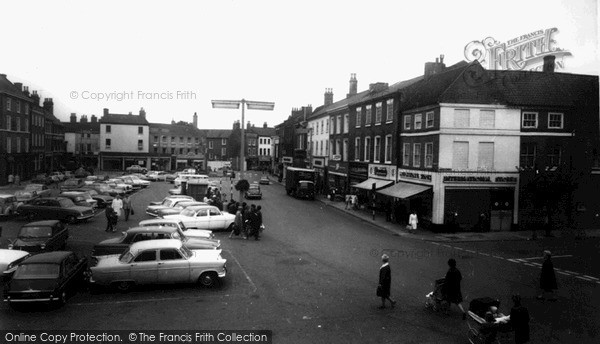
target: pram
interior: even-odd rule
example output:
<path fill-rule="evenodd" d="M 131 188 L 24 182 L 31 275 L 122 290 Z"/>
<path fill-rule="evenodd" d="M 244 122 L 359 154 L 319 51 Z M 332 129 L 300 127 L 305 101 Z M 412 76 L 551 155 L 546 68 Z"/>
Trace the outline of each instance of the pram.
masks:
<path fill-rule="evenodd" d="M 434 290 L 426 295 L 425 307 L 433 310 L 437 312 L 441 310 L 446 311 L 449 309 L 449 303 L 447 302 L 443 292 L 443 287 L 445 283 L 445 279 L 441 278 L 434 281 Z"/>
<path fill-rule="evenodd" d="M 509 334 L 512 330 L 509 320 L 509 316 L 498 317 L 494 323 L 488 323 L 485 319 L 485 314 L 493 307 L 499 308 L 500 304 L 499 300 L 488 297 L 483 297 L 474 299 L 470 302 L 467 320 L 468 329 L 467 336 L 470 344 L 485 344 L 492 343 L 496 344 L 512 342 Z"/>

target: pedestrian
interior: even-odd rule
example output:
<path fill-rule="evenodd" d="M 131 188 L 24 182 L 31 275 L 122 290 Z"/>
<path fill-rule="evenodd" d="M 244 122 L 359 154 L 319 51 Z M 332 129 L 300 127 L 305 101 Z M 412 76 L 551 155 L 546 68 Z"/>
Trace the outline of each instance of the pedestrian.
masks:
<path fill-rule="evenodd" d="M 8 177 L 8 182 L 10 186 L 13 186 L 14 180 L 14 176 L 13 174 L 9 174 Z"/>
<path fill-rule="evenodd" d="M 526 307 L 522 306 L 521 299 L 520 295 L 513 295 L 512 300 L 514 305 L 511 310 L 510 315 L 510 323 L 515 333 L 515 344 L 521 344 L 529 342 L 530 338 L 529 317 L 529 313 Z"/>
<path fill-rule="evenodd" d="M 409 214 L 408 226 L 412 232 L 416 231 L 417 229 L 418 221 L 418 217 L 415 210 L 412 210 L 410 216 Z"/>
<path fill-rule="evenodd" d="M 445 277 L 445 281 L 443 289 L 443 293 L 448 303 L 452 304 L 456 304 L 463 313 L 463 320 L 467 319 L 466 318 L 466 313 L 462 305 L 463 298 L 461 291 L 461 284 L 462 276 L 460 272 L 456 267 L 456 259 L 450 258 L 447 263 L 449 267 Z"/>
<path fill-rule="evenodd" d="M 347 210 L 349 207 L 351 203 L 352 196 L 349 194 L 348 193 L 345 197 L 345 209 Z"/>
<path fill-rule="evenodd" d="M 256 206 L 252 204 L 249 212 L 247 221 L 248 223 L 249 228 L 249 232 L 248 236 L 250 237 L 254 237 L 256 241 L 260 240 L 260 221 Z"/>
<path fill-rule="evenodd" d="M 130 195 L 125 195 L 122 201 L 123 203 L 123 210 L 125 218 L 125 221 L 129 221 L 128 220 L 130 213 L 133 215 L 134 213 L 132 206 L 131 200 L 129 196 Z"/>
<path fill-rule="evenodd" d="M 235 236 L 238 236 L 242 234 L 243 222 L 242 218 L 243 218 L 242 214 L 243 208 L 239 206 L 235 214 L 234 225 L 232 230 L 228 238 L 232 238 L 235 234 Z"/>
<path fill-rule="evenodd" d="M 227 209 L 228 213 L 235 215 L 237 213 L 238 207 L 236 204 L 237 202 L 232 198 L 229 203 L 228 202 Z"/>
<path fill-rule="evenodd" d="M 379 271 L 379 283 L 377 289 L 377 294 L 381 299 L 382 303 L 379 308 L 382 309 L 386 308 L 385 304 L 386 298 L 390 303 L 392 308 L 395 308 L 396 301 L 391 299 L 390 295 L 391 285 L 391 269 L 389 265 L 389 257 L 387 254 L 383 254 L 381 258 L 383 263 Z"/>
<path fill-rule="evenodd" d="M 14 182 L 16 186 L 20 186 L 20 177 L 18 174 L 14 176 Z"/>
<path fill-rule="evenodd" d="M 541 294 L 537 296 L 537 300 L 543 300 L 546 298 L 546 294 L 550 294 L 549 301 L 556 301 L 556 297 L 554 296 L 554 292 L 557 288 L 557 284 L 556 277 L 553 265 L 551 258 L 551 252 L 545 249 L 544 254 L 544 261 L 542 267 L 540 278 L 540 284 Z"/>
<path fill-rule="evenodd" d="M 242 202 L 242 231 L 244 234 L 244 236 L 247 240 L 249 229 L 247 225 L 247 222 L 249 211 L 250 210 L 246 202 Z"/>
<path fill-rule="evenodd" d="M 107 222 L 105 231 L 108 232 L 113 232 L 115 231 L 114 226 L 114 217 L 116 216 L 114 211 L 112 207 L 107 207 L 105 211 Z"/>
<path fill-rule="evenodd" d="M 112 206 L 112 207 L 116 214 L 117 220 L 121 215 L 123 207 L 123 202 L 121 198 L 122 197 L 118 195 L 113 199 Z"/>

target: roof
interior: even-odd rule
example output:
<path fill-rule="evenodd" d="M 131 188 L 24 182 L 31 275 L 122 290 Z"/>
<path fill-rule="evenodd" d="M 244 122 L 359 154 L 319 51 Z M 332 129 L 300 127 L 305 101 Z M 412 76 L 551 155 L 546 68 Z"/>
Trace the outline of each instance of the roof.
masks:
<path fill-rule="evenodd" d="M 51 252 L 43 253 L 36 254 L 24 260 L 21 264 L 28 264 L 47 263 L 51 263 L 58 264 L 61 262 L 73 252 L 70 251 L 55 251 Z"/>
<path fill-rule="evenodd" d="M 262 127 L 251 127 L 246 129 L 248 130 L 246 131 L 255 133 L 259 136 L 263 136 L 270 137 L 274 135 L 275 133 L 275 128 L 266 127 L 268 128 Z"/>
<path fill-rule="evenodd" d="M 130 228 L 125 232 L 130 233 L 150 232 L 157 233 L 172 233 L 177 231 L 177 228 L 173 227 L 155 226 L 140 226 L 138 227 L 134 227 Z"/>
<path fill-rule="evenodd" d="M 368 96 L 369 92 L 370 91 L 366 90 L 360 92 L 356 94 L 333 103 L 329 105 L 317 107 L 312 114 L 307 117 L 307 120 L 313 119 L 331 112 L 347 107 L 351 104 L 359 103 L 359 102 L 363 101 L 366 96 Z"/>
<path fill-rule="evenodd" d="M 43 226 L 52 226 L 58 223 L 60 223 L 60 220 L 46 220 L 42 221 L 37 221 L 28 223 L 23 226 L 24 227 Z"/>
<path fill-rule="evenodd" d="M 210 129 L 206 131 L 206 133 L 207 139 L 216 138 L 229 138 L 233 130 L 231 129 Z"/>
<path fill-rule="evenodd" d="M 144 117 L 137 115 L 129 114 L 125 115 L 121 114 L 105 114 L 100 118 L 99 122 L 106 124 L 114 124 L 137 125 L 149 125 L 149 122 Z"/>
<path fill-rule="evenodd" d="M 193 137 L 202 136 L 203 132 L 199 129 L 191 125 L 166 124 L 160 123 L 149 123 L 151 134 L 157 134 L 156 130 L 153 133 L 153 129 L 159 129 L 162 133 L 167 134 L 167 132 L 169 136 L 184 136 L 188 137 L 191 136 Z"/>
<path fill-rule="evenodd" d="M 147 240 L 141 241 L 134 243 L 130 246 L 130 252 L 134 253 L 143 250 L 151 249 L 174 248 L 178 248 L 182 247 L 182 241 L 177 239 L 157 239 L 153 240 Z"/>
<path fill-rule="evenodd" d="M 60 122 L 63 124 L 65 133 L 78 133 L 84 131 L 98 132 L 99 134 L 100 128 L 100 123 L 98 122 L 94 123 L 90 122 L 84 123 L 79 122 L 75 123 L 69 122 Z"/>
<path fill-rule="evenodd" d="M 5 93 L 22 99 L 25 100 L 33 102 L 33 100 L 31 99 L 16 86 L 4 75 L 0 73 L 0 93 Z"/>

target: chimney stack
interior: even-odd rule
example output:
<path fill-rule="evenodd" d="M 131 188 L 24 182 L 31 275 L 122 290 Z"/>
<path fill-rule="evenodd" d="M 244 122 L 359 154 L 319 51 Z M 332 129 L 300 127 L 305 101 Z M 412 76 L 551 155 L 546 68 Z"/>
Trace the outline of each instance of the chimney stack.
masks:
<path fill-rule="evenodd" d="M 33 101 L 35 105 L 35 106 L 39 106 L 40 101 L 40 97 L 37 92 L 37 90 L 33 90 L 32 92 L 31 98 Z"/>
<path fill-rule="evenodd" d="M 548 55 L 543 57 L 543 72 L 554 72 L 555 68 L 555 56 L 553 55 Z"/>
<path fill-rule="evenodd" d="M 247 121 L 246 129 L 249 129 L 251 126 L 251 122 L 249 121 Z"/>
<path fill-rule="evenodd" d="M 349 83 L 349 93 L 347 94 L 347 98 L 349 97 L 357 94 L 357 82 L 356 75 L 355 73 L 351 73 L 351 77 Z"/>
<path fill-rule="evenodd" d="M 264 122 L 263 127 L 264 128 L 268 128 L 267 123 L 268 122 Z"/>
<path fill-rule="evenodd" d="M 109 115 L 109 110 L 108 108 L 104 108 L 103 111 L 103 115 L 105 116 Z"/>
<path fill-rule="evenodd" d="M 82 115 L 80 119 L 80 123 L 88 123 L 88 120 L 87 115 Z"/>
<path fill-rule="evenodd" d="M 92 115 L 91 118 L 91 123 L 97 123 L 97 119 L 96 115 Z"/>
<path fill-rule="evenodd" d="M 326 88 L 324 95 L 324 105 L 327 106 L 332 104 L 333 102 L 333 95 L 332 88 Z"/>
<path fill-rule="evenodd" d="M 16 82 L 15 81 L 14 86 L 18 88 L 18 90 L 22 92 L 22 90 L 23 84 L 18 82 Z"/>
<path fill-rule="evenodd" d="M 31 95 L 30 94 L 29 92 L 29 88 L 28 86 L 24 86 L 24 88 L 23 93 L 27 96 Z"/>
<path fill-rule="evenodd" d="M 145 119 L 146 117 L 146 113 L 143 107 L 142 107 L 139 112 L 139 116 Z"/>
<path fill-rule="evenodd" d="M 71 113 L 70 118 L 70 123 L 75 123 L 77 122 L 76 113 Z"/>
<path fill-rule="evenodd" d="M 427 79 L 433 75 L 436 74 L 443 72 L 445 68 L 445 64 L 443 63 L 444 57 L 443 53 L 438 59 L 437 57 L 435 62 L 427 62 L 425 63 L 424 74 L 425 79 Z"/>
<path fill-rule="evenodd" d="M 43 108 L 49 112 L 49 113 L 53 114 L 53 102 L 52 98 L 45 98 L 43 104 Z"/>
<path fill-rule="evenodd" d="M 193 124 L 194 128 L 197 128 L 198 126 L 198 119 L 196 111 L 193 116 Z"/>

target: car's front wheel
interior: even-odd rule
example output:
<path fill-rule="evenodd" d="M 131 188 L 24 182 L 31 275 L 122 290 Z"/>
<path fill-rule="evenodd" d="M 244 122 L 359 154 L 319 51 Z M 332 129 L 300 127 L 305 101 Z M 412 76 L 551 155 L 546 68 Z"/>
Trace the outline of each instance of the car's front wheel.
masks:
<path fill-rule="evenodd" d="M 66 222 L 70 224 L 72 224 L 76 222 L 76 217 L 72 215 L 66 217 Z"/>
<path fill-rule="evenodd" d="M 114 286 L 118 291 L 125 292 L 130 291 L 133 286 L 133 282 L 129 281 L 119 281 L 121 282 L 116 282 L 113 284 Z"/>
<path fill-rule="evenodd" d="M 200 285 L 206 288 L 210 288 L 215 286 L 216 285 L 218 281 L 218 277 L 216 273 L 214 272 L 205 272 L 200 275 L 198 282 Z"/>

